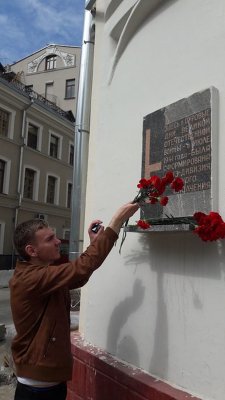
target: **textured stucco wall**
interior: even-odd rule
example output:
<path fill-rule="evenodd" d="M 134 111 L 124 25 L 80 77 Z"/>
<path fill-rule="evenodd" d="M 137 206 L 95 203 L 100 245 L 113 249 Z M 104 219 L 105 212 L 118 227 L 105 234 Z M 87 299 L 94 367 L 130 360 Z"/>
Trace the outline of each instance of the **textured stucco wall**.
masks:
<path fill-rule="evenodd" d="M 225 188 L 224 159 L 225 137 L 224 133 L 225 117 L 223 111 L 225 104 L 225 59 L 224 46 L 225 24 L 225 4 L 223 0 L 183 0 L 165 1 L 143 21 L 144 8 L 139 0 L 139 8 L 133 18 L 139 21 L 136 31 L 128 23 L 121 37 L 119 20 L 130 10 L 127 1 L 123 0 L 110 17 L 104 21 L 104 14 L 110 1 L 97 0 L 94 76 L 87 195 L 86 228 L 92 218 L 101 218 L 106 225 L 117 207 L 134 197 L 141 172 L 142 126 L 143 116 L 198 91 L 213 86 L 219 90 L 218 149 L 213 149 L 218 155 L 218 210 L 225 218 L 224 192 Z M 110 352 L 120 358 L 194 394 L 205 399 L 222 400 L 225 392 L 224 374 L 225 370 L 225 310 L 225 292 L 224 288 L 225 266 L 224 260 L 225 242 L 204 243 L 191 233 L 129 233 L 120 256 L 118 243 L 105 262 L 103 267 L 96 272 L 82 292 L 81 317 L 80 329 L 86 340 Z M 138 219 L 138 213 L 132 220 Z"/>

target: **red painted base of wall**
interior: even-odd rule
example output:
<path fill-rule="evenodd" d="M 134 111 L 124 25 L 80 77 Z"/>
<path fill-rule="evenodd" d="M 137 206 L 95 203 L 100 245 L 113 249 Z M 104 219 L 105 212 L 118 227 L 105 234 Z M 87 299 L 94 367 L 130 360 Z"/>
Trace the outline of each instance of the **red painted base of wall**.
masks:
<path fill-rule="evenodd" d="M 67 400 L 201 400 L 183 391 L 176 389 L 165 383 L 156 379 L 139 369 L 126 364 L 116 359 L 109 354 L 100 349 L 85 343 L 78 332 L 71 334 L 72 352 L 74 360 L 73 376 L 72 381 L 68 383 L 68 393 Z"/>

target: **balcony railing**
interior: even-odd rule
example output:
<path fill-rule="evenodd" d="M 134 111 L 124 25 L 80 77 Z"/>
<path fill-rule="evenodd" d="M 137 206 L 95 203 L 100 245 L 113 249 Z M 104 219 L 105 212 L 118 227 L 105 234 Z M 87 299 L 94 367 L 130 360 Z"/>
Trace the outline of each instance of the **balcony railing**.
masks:
<path fill-rule="evenodd" d="M 11 86 L 24 93 L 28 94 L 30 98 L 43 105 L 70 121 L 75 123 L 75 119 L 72 112 L 70 111 L 65 111 L 56 105 L 54 101 L 51 101 L 45 97 L 43 95 L 39 94 L 30 88 L 30 86 L 27 86 L 18 80 L 16 74 L 12 72 L 6 73 L 2 72 L 0 76 L 8 82 Z M 57 99 L 56 95 L 54 97 Z"/>

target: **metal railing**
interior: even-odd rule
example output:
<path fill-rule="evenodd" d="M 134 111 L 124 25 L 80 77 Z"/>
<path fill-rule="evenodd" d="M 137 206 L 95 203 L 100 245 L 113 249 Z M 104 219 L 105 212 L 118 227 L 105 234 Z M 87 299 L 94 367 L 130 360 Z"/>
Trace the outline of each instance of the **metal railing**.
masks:
<path fill-rule="evenodd" d="M 33 99 L 43 105 L 48 107 L 49 108 L 53 111 L 70 121 L 75 123 L 75 119 L 71 111 L 64 111 L 53 102 L 47 99 L 47 98 L 31 89 L 30 86 L 27 86 L 20 81 L 18 79 L 16 74 L 12 72 L 8 72 L 10 73 L 2 73 L 0 76 L 5 80 L 13 87 L 14 87 L 18 90 L 29 95 L 29 97 Z"/>

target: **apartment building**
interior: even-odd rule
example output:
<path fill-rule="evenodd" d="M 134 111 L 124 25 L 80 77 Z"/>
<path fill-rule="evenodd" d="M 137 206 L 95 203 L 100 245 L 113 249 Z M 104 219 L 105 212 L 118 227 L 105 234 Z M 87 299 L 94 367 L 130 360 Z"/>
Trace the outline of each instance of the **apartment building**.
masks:
<path fill-rule="evenodd" d="M 74 119 L 70 112 L 64 111 L 35 92 L 17 80 L 17 76 L 12 73 L 6 73 L 3 68 L 0 77 L 0 268 L 10 267 L 10 258 L 13 254 L 12 237 L 15 226 L 22 221 L 36 217 L 48 220 L 59 238 L 68 238 L 70 227 L 73 162 L 74 146 Z"/>
<path fill-rule="evenodd" d="M 52 44 L 50 44 L 45 47 L 18 61 L 8 67 L 11 71 L 15 72 L 23 83 L 29 88 L 35 91 L 52 102 L 65 111 L 71 111 L 75 117 L 76 113 L 76 102 L 78 90 L 78 84 L 80 67 L 81 47 Z"/>

